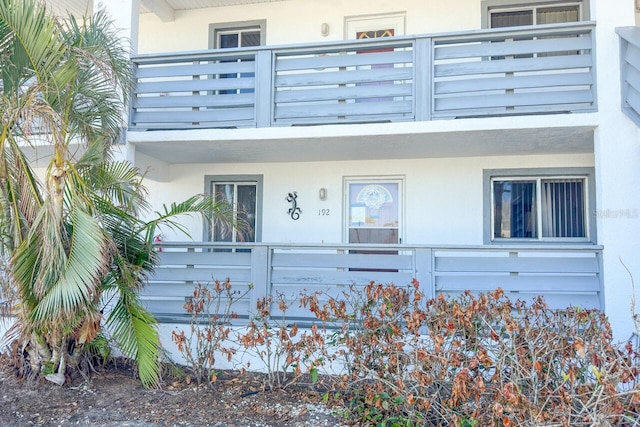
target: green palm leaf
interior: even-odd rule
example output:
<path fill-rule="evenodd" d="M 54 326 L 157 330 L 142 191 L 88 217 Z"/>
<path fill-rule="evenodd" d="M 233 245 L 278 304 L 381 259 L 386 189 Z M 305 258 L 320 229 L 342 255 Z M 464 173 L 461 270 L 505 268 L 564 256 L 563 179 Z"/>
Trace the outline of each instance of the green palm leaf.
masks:
<path fill-rule="evenodd" d="M 200 194 L 191 197 L 180 203 L 173 203 L 168 206 L 163 204 L 163 210 L 155 212 L 156 218 L 144 224 L 140 231 L 146 234 L 148 242 L 151 242 L 159 226 L 163 226 L 173 230 L 176 230 L 190 237 L 188 231 L 180 222 L 181 217 L 196 214 L 201 216 L 207 221 L 222 221 L 237 228 L 242 229 L 246 225 L 240 222 L 234 222 L 233 208 L 227 203 L 216 201 L 210 195 Z"/>
<path fill-rule="evenodd" d="M 135 293 L 118 284 L 119 297 L 107 320 L 107 325 L 112 332 L 113 338 L 125 355 L 137 361 L 140 379 L 146 387 L 154 387 L 158 385 L 159 371 L 159 339 L 155 319 L 141 304 Z"/>
<path fill-rule="evenodd" d="M 101 274 L 104 270 L 107 253 L 102 231 L 99 225 L 93 217 L 77 207 L 71 213 L 71 225 L 72 231 L 69 236 L 69 249 L 64 264 L 60 259 L 63 255 L 58 252 L 51 260 L 46 260 L 47 252 L 43 248 L 48 245 L 56 245 L 56 237 L 52 237 L 53 242 L 41 240 L 42 244 L 39 251 L 30 247 L 21 246 L 16 253 L 16 261 L 19 265 L 23 256 L 28 259 L 29 263 L 37 262 L 47 266 L 47 271 L 43 272 L 41 268 L 33 267 L 33 271 L 37 271 L 36 280 L 40 280 L 45 283 L 43 295 L 31 314 L 31 318 L 36 324 L 47 322 L 52 319 L 55 321 L 71 319 L 94 301 Z"/>

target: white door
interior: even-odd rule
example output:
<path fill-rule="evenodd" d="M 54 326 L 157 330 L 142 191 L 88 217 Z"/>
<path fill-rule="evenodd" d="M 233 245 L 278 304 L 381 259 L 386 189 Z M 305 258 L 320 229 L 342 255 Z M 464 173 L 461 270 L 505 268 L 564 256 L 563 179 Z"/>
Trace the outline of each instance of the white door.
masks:
<path fill-rule="evenodd" d="M 405 13 L 398 13 L 379 15 L 375 15 L 353 16 L 345 18 L 345 39 L 359 39 L 397 36 L 404 35 L 405 31 Z"/>
<path fill-rule="evenodd" d="M 405 17 L 404 13 L 394 13 L 396 14 L 374 15 L 358 16 L 345 18 L 345 38 L 362 40 L 369 39 L 389 37 L 404 35 L 404 25 Z M 374 81 L 368 82 L 357 83 L 356 86 L 382 86 L 393 85 L 395 81 Z M 355 102 L 379 102 L 394 101 L 394 97 L 375 97 L 358 99 Z M 358 69 L 374 69 L 393 68 L 397 66 L 392 63 L 386 64 L 375 64 L 368 66 L 359 66 Z M 365 50 L 357 52 L 361 54 L 393 51 L 393 48 L 379 48 L 381 49 Z M 402 100 L 401 97 L 396 100 Z"/>
<path fill-rule="evenodd" d="M 370 243 L 397 244 L 402 242 L 402 179 L 398 178 L 388 179 L 369 179 L 345 178 L 346 233 L 345 240 L 349 243 Z"/>

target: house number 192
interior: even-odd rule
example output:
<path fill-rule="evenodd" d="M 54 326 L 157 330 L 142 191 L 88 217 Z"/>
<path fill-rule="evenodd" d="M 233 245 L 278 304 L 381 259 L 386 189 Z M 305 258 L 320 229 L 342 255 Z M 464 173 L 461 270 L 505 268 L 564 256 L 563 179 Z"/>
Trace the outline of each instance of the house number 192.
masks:
<path fill-rule="evenodd" d="M 318 215 L 321 216 L 329 216 L 330 214 L 330 209 L 319 209 L 318 211 Z"/>

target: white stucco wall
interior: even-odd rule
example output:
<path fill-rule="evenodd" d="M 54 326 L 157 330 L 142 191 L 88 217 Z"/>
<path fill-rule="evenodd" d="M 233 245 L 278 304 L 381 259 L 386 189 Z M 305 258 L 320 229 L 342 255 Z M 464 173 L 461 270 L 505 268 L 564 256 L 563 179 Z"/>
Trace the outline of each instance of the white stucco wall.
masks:
<path fill-rule="evenodd" d="M 474 29 L 481 27 L 480 0 L 458 0 L 451 2 L 444 2 L 440 0 L 408 0 L 400 2 L 391 2 L 387 0 L 290 0 L 281 2 L 263 3 L 231 7 L 223 7 L 185 11 L 175 11 L 175 21 L 164 23 L 153 14 L 141 14 L 140 19 L 138 51 L 142 53 L 208 49 L 209 24 L 266 19 L 266 44 L 271 45 L 336 40 L 344 40 L 344 18 L 350 16 L 406 12 L 405 34 L 413 34 Z M 330 31 L 328 36 L 322 37 L 320 30 L 323 23 L 329 24 Z"/>
<path fill-rule="evenodd" d="M 342 180 L 344 176 L 363 175 L 403 175 L 405 179 L 406 221 L 404 242 L 482 244 L 482 168 L 596 166 L 598 243 L 604 245 L 605 307 L 618 338 L 626 338 L 633 330 L 629 308 L 631 292 L 630 279 L 620 260 L 628 266 L 639 285 L 635 297 L 640 302 L 640 214 L 640 198 L 637 194 L 640 183 L 640 130 L 620 111 L 619 40 L 614 28 L 637 24 L 639 15 L 634 12 L 634 0 L 590 0 L 590 18 L 597 22 L 596 39 L 598 112 L 594 113 L 594 155 L 564 156 L 493 157 L 391 161 L 271 164 L 168 165 L 169 183 L 148 181 L 154 205 L 179 200 L 204 189 L 204 174 L 264 174 L 263 241 L 284 242 L 337 242 L 342 240 L 343 222 Z M 344 16 L 406 11 L 405 34 L 475 29 L 481 27 L 480 0 L 457 0 L 450 2 L 431 0 L 409 0 L 395 3 L 383 0 L 292 0 L 283 2 L 177 12 L 175 22 L 163 23 L 150 13 L 140 16 L 139 53 L 204 49 L 208 47 L 209 24 L 260 19 L 267 19 L 266 43 L 271 45 L 344 39 Z M 300 221 L 292 221 L 286 214 L 285 194 L 293 190 L 298 191 L 300 205 L 304 211 Z M 194 219 L 189 222 L 195 240 L 201 237 L 201 223 Z M 317 193 L 320 186 L 328 189 L 329 198 L 325 203 L 318 200 Z M 320 26 L 324 22 L 330 25 L 330 33 L 326 38 L 320 34 Z M 318 208 L 328 208 L 333 213 L 327 217 L 317 217 Z M 167 232 L 167 239 L 184 239 Z"/>
<path fill-rule="evenodd" d="M 278 243 L 337 243 L 343 241 L 344 224 L 343 213 L 343 178 L 355 176 L 403 176 L 405 181 L 404 204 L 406 221 L 403 242 L 410 244 L 483 244 L 483 169 L 561 167 L 593 167 L 593 155 L 576 155 L 449 158 L 401 160 L 288 163 L 170 165 L 170 182 L 165 183 L 147 180 L 152 205 L 156 206 L 182 200 L 193 194 L 204 192 L 204 175 L 262 174 L 264 180 L 262 241 Z M 284 200 L 289 191 L 298 191 L 298 205 L 304 210 L 299 220 L 294 221 L 286 214 L 290 204 Z M 198 218 L 185 219 L 194 240 L 201 240 L 202 224 Z M 187 240 L 184 236 L 165 230 L 163 234 L 166 240 Z M 328 198 L 322 202 L 318 196 L 319 188 L 327 188 Z M 318 209 L 330 209 L 330 216 L 318 215 Z"/>
<path fill-rule="evenodd" d="M 592 14 L 597 17 L 597 61 L 599 125 L 595 133 L 594 145 L 597 180 L 598 242 L 604 245 L 605 308 L 616 334 L 620 338 L 627 338 L 633 329 L 629 307 L 631 284 L 629 276 L 622 264 L 626 264 L 638 284 L 635 298 L 640 301 L 640 198 L 637 193 L 640 186 L 640 129 L 621 112 L 619 56 L 619 39 L 613 30 L 617 27 L 634 25 L 634 0 L 619 0 L 614 8 L 608 0 L 592 0 Z"/>

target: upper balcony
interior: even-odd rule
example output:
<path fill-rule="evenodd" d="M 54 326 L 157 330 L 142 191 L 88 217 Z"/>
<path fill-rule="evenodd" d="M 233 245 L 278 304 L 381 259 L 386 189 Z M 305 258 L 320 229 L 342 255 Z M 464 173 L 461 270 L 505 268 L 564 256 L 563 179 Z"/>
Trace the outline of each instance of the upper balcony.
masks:
<path fill-rule="evenodd" d="M 524 115 L 581 113 L 596 111 L 594 41 L 595 23 L 584 22 L 576 24 L 556 24 L 353 41 L 337 41 L 325 43 L 141 55 L 134 57 L 136 85 L 130 118 L 130 131 L 228 128 L 255 128 L 354 123 L 378 123 Z"/>

